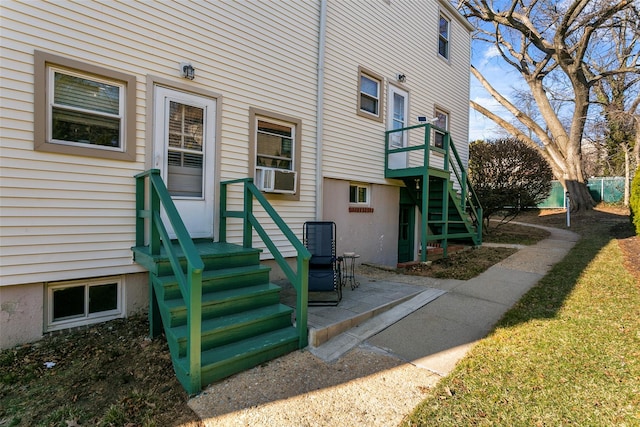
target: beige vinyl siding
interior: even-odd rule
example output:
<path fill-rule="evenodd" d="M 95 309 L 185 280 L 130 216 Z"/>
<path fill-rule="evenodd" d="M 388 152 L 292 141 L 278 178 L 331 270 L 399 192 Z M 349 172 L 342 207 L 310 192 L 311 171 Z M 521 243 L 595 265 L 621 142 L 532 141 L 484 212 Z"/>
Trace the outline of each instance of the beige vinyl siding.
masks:
<path fill-rule="evenodd" d="M 151 138 L 147 133 L 153 105 L 145 83 L 150 76 L 222 95 L 218 131 L 221 157 L 215 172 L 217 181 L 249 176 L 248 120 L 250 106 L 302 119 L 302 155 L 301 194 L 299 201 L 274 200 L 273 204 L 295 232 L 301 235 L 302 222 L 315 217 L 315 115 L 319 4 L 314 2 L 4 2 L 2 6 L 2 79 L 0 83 L 1 122 L 0 161 L 0 191 L 2 195 L 0 218 L 2 285 L 61 280 L 143 271 L 132 259 L 130 249 L 135 239 L 135 197 L 133 176 L 150 166 Z M 136 161 L 129 162 L 33 151 L 33 53 L 35 49 L 135 76 L 137 81 L 135 121 L 136 125 Z M 179 77 L 178 64 L 190 61 L 196 70 L 196 80 L 189 82 Z M 236 223 L 229 229 L 229 241 L 241 241 L 241 228 Z"/>
<path fill-rule="evenodd" d="M 450 61 L 443 61 L 438 54 L 438 24 L 440 5 L 435 1 L 425 2 L 364 0 L 357 2 L 328 2 L 327 54 L 325 69 L 325 101 L 324 156 L 323 173 L 325 177 L 385 184 L 384 173 L 384 133 L 387 127 L 388 83 L 396 84 L 396 74 L 401 73 L 407 76 L 405 83 L 397 85 L 409 93 L 409 125 L 417 124 L 417 115 L 432 117 L 437 106 L 449 111 L 452 137 L 462 157 L 467 158 L 470 41 L 469 30 L 452 15 L 451 22 Z M 380 123 L 356 115 L 358 75 L 358 66 L 384 76 L 384 122 Z"/>

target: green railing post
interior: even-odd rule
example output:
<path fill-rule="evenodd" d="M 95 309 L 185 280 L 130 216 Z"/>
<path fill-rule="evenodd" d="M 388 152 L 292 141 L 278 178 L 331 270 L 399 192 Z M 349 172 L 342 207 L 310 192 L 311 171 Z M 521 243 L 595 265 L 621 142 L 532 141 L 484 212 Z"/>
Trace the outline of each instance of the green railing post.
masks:
<path fill-rule="evenodd" d="M 187 392 L 191 394 L 198 392 L 201 388 L 201 313 L 202 291 L 202 273 L 204 265 L 193 242 L 161 177 L 159 169 L 152 169 L 136 176 L 136 201 L 137 217 L 147 221 L 147 229 L 136 222 L 136 243 L 141 242 L 144 246 L 144 236 L 147 231 L 149 235 L 149 254 L 154 255 L 160 254 L 161 244 L 164 249 L 171 265 L 172 271 L 176 278 L 187 310 L 187 361 L 189 368 L 190 381 Z M 151 334 L 156 333 L 159 327 L 158 317 L 160 317 L 152 278 L 154 273 L 150 273 L 150 311 L 149 315 Z M 188 266 L 185 275 L 174 245 L 161 218 L 160 211 L 162 205 L 176 235 L 176 239 Z M 145 210 L 145 194 L 144 187 L 146 178 L 148 178 L 148 185 L 149 209 Z"/>
<path fill-rule="evenodd" d="M 226 242 L 227 236 L 227 213 L 226 209 L 227 205 L 227 183 L 221 183 L 220 188 L 220 207 L 219 230 L 219 242 Z"/>
<path fill-rule="evenodd" d="M 158 233 L 155 215 L 152 214 L 160 211 L 160 199 L 155 186 L 153 185 L 152 180 L 153 176 L 157 174 L 159 178 L 159 170 L 150 170 L 149 189 L 149 209 L 151 213 L 149 219 L 149 243 L 150 253 L 157 256 L 160 252 L 160 234 Z"/>
<path fill-rule="evenodd" d="M 187 282 L 187 287 L 190 291 L 188 296 L 187 307 L 188 314 L 187 319 L 188 340 L 187 357 L 189 364 L 190 379 L 191 389 L 200 391 L 201 387 L 201 340 L 202 334 L 201 330 L 202 308 L 202 269 L 195 269 L 192 265 L 188 265 Z"/>
<path fill-rule="evenodd" d="M 244 198 L 244 207 L 243 230 L 243 245 L 246 249 L 252 247 L 252 227 L 250 219 L 253 214 L 253 196 L 248 185 L 254 182 L 250 179 L 245 182 L 243 190 Z"/>
<path fill-rule="evenodd" d="M 145 222 L 145 216 L 143 213 L 145 210 L 145 180 L 144 176 L 135 176 L 136 184 L 136 242 L 136 246 L 140 247 L 144 246 L 145 228 L 144 230 Z"/>
<path fill-rule="evenodd" d="M 308 334 L 307 329 L 308 317 L 308 313 L 307 309 L 308 305 L 308 258 L 306 261 L 303 257 L 299 256 L 297 258 L 297 271 L 299 279 L 299 287 L 297 292 L 296 311 L 296 327 L 298 331 L 299 348 L 305 348 L 308 344 Z"/>
<path fill-rule="evenodd" d="M 444 135 L 443 141 L 444 147 L 443 146 L 444 152 L 444 160 L 443 160 L 445 171 L 449 172 L 450 170 L 450 144 L 450 135 L 447 131 Z"/>
<path fill-rule="evenodd" d="M 298 333 L 299 347 L 304 349 L 308 344 L 307 322 L 308 296 L 308 265 L 311 254 L 271 205 L 262 193 L 253 183 L 253 179 L 247 178 L 221 182 L 223 195 L 227 191 L 227 187 L 232 184 L 243 184 L 243 211 L 231 211 L 227 209 L 228 199 L 226 195 L 220 197 L 221 227 L 227 227 L 221 224 L 231 217 L 243 219 L 243 246 L 251 248 L 253 229 L 264 243 L 287 278 L 297 292 L 296 305 L 296 328 Z M 253 203 L 255 199 L 296 250 L 297 254 L 297 270 L 294 272 L 272 239 L 253 214 Z"/>

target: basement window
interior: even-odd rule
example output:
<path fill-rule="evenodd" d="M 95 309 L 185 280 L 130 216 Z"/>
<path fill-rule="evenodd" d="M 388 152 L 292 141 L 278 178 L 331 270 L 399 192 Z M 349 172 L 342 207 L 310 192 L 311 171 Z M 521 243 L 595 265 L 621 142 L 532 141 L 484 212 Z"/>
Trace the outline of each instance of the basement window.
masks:
<path fill-rule="evenodd" d="M 106 278 L 88 281 L 58 282 L 47 287 L 47 331 L 53 331 L 78 326 L 91 324 L 113 319 L 123 317 L 122 290 L 122 277 Z"/>
<path fill-rule="evenodd" d="M 349 191 L 350 191 L 349 202 L 350 204 L 365 205 L 369 205 L 369 190 L 368 186 L 360 184 L 350 184 Z"/>

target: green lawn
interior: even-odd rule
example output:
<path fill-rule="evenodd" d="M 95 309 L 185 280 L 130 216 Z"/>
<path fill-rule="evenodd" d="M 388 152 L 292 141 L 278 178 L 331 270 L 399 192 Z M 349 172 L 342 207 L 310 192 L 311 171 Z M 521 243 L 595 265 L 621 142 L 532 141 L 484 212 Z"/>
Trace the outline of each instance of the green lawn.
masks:
<path fill-rule="evenodd" d="M 586 426 L 640 426 L 640 284 L 623 268 L 623 256 L 615 240 L 610 240 L 608 230 L 595 228 L 586 233 L 569 254 L 501 320 L 492 334 L 477 344 L 449 375 L 430 391 L 428 397 L 404 422 L 404 426 L 451 425 L 552 426 L 573 425 Z"/>

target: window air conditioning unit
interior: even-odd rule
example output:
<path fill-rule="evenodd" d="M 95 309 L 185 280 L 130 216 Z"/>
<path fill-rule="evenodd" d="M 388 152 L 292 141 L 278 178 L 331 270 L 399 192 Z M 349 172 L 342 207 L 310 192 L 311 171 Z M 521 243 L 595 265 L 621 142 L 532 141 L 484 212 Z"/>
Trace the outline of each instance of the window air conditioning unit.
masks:
<path fill-rule="evenodd" d="M 296 183 L 297 173 L 293 171 L 273 168 L 257 167 L 255 182 L 258 188 L 262 191 L 267 192 L 287 194 L 294 194 L 296 190 Z"/>

